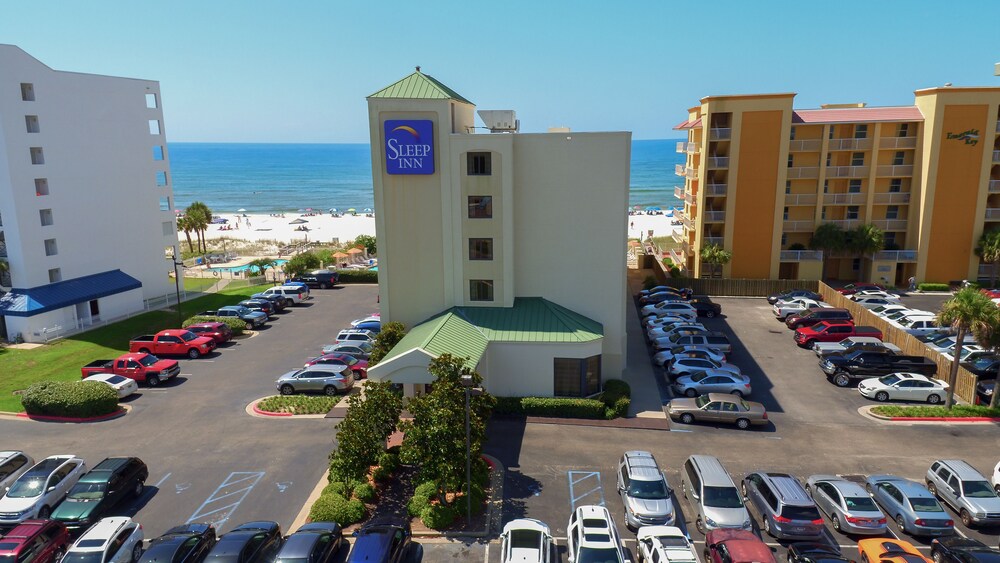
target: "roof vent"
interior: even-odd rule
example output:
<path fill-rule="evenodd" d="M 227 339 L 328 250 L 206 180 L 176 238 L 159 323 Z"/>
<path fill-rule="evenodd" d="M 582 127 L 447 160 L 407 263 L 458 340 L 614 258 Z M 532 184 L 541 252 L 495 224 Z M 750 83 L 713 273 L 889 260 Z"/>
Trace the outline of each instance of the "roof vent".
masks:
<path fill-rule="evenodd" d="M 858 103 L 832 104 L 822 104 L 820 109 L 843 109 L 864 108 L 867 104 L 863 102 Z"/>
<path fill-rule="evenodd" d="M 519 131 L 519 120 L 516 119 L 516 112 L 513 110 L 479 110 L 477 113 L 491 133 L 515 133 Z"/>

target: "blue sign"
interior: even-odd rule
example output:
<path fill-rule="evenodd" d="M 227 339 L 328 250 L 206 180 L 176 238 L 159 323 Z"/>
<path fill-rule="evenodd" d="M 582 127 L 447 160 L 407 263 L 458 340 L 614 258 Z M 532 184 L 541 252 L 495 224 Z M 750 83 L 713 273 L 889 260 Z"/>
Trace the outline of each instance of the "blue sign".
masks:
<path fill-rule="evenodd" d="M 385 120 L 384 127 L 386 170 L 388 174 L 415 175 L 428 175 L 434 173 L 434 158 L 433 125 L 432 120 Z"/>

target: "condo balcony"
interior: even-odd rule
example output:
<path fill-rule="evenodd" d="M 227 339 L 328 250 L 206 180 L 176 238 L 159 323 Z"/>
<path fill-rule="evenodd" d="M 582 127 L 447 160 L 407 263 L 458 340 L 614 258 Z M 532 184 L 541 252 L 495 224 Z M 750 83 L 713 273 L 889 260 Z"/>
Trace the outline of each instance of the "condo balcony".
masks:
<path fill-rule="evenodd" d="M 8 257 L 7 246 L 5 241 L 0 241 L 0 258 L 6 258 Z"/>
<path fill-rule="evenodd" d="M 987 208 L 985 212 L 985 219 L 989 221 L 1000 221 L 1000 208 Z"/>
<path fill-rule="evenodd" d="M 723 183 L 714 183 L 705 185 L 705 192 L 706 196 L 713 197 L 721 197 L 727 195 L 727 184 Z"/>
<path fill-rule="evenodd" d="M 691 142 L 682 142 L 684 141 L 676 143 L 676 152 L 678 153 L 697 154 L 699 151 L 697 143 Z"/>
<path fill-rule="evenodd" d="M 784 199 L 785 206 L 815 205 L 818 199 L 816 194 L 785 194 Z"/>
<path fill-rule="evenodd" d="M 684 199 L 685 191 L 684 187 L 680 186 L 675 186 L 674 191 L 674 197 L 680 200 Z"/>
<path fill-rule="evenodd" d="M 827 223 L 831 223 L 839 226 L 845 230 L 851 229 L 859 226 L 864 223 L 859 219 L 839 219 L 837 220 L 823 220 L 820 222 Z"/>
<path fill-rule="evenodd" d="M 834 205 L 858 205 L 866 203 L 867 198 L 867 194 L 861 193 L 828 193 L 824 195 L 823 200 L 825 204 Z"/>
<path fill-rule="evenodd" d="M 908 176 L 912 176 L 913 172 L 913 165 L 879 165 L 877 168 L 877 176 L 884 176 L 897 177 Z"/>
<path fill-rule="evenodd" d="M 709 134 L 709 140 L 712 141 L 727 140 L 731 139 L 732 129 L 730 128 L 711 128 Z"/>
<path fill-rule="evenodd" d="M 883 192 L 874 194 L 874 203 L 877 204 L 893 205 L 898 204 L 909 204 L 912 195 L 908 192 Z"/>
<path fill-rule="evenodd" d="M 812 232 L 815 227 L 815 222 L 811 220 L 795 220 L 789 221 L 784 221 L 782 226 L 783 232 Z"/>
<path fill-rule="evenodd" d="M 913 136 L 914 137 L 884 137 L 880 139 L 879 146 L 880 149 L 899 149 L 916 148 L 917 137 Z"/>
<path fill-rule="evenodd" d="M 729 164 L 729 156 L 709 156 L 707 159 L 707 164 L 709 168 L 718 169 L 724 168 L 728 168 Z"/>
<path fill-rule="evenodd" d="M 681 212 L 675 212 L 674 215 L 675 219 L 680 220 L 683 226 L 688 230 L 694 230 L 694 223 L 692 219 L 685 214 Z"/>
<path fill-rule="evenodd" d="M 815 166 L 809 167 L 791 167 L 787 169 L 787 179 L 809 179 L 818 178 L 819 172 L 819 168 Z"/>
<path fill-rule="evenodd" d="M 789 140 L 789 152 L 816 152 L 820 150 L 822 146 L 822 139 L 805 139 L 803 140 Z"/>
<path fill-rule="evenodd" d="M 671 237 L 676 243 L 682 243 L 684 240 L 684 233 L 681 231 L 676 231 L 676 230 L 672 232 Z"/>
<path fill-rule="evenodd" d="M 885 250 L 877 252 L 874 256 L 875 261 L 916 262 L 917 262 L 917 251 L 913 250 Z"/>
<path fill-rule="evenodd" d="M 823 252 L 816 250 L 782 250 L 780 253 L 780 262 L 787 262 L 818 261 L 823 261 Z"/>
<path fill-rule="evenodd" d="M 683 141 L 676 143 L 676 152 L 679 153 L 685 153 L 686 151 L 686 147 L 687 143 Z"/>
<path fill-rule="evenodd" d="M 869 170 L 869 166 L 830 166 L 826 168 L 826 176 L 830 178 L 859 178 L 868 176 Z"/>
<path fill-rule="evenodd" d="M 675 174 L 679 176 L 683 177 L 685 176 L 686 166 L 682 164 L 676 164 L 675 167 Z"/>
<path fill-rule="evenodd" d="M 904 219 L 880 219 L 878 220 L 873 220 L 872 224 L 883 231 L 906 231 L 908 222 Z"/>
<path fill-rule="evenodd" d="M 873 145 L 872 139 L 866 138 L 843 138 L 841 139 L 830 139 L 828 143 L 828 150 L 864 150 L 871 149 Z"/>
<path fill-rule="evenodd" d="M 686 264 L 686 257 L 680 249 L 669 249 L 669 256 L 672 261 L 676 264 Z"/>
<path fill-rule="evenodd" d="M 714 245 L 723 246 L 724 242 L 724 237 L 719 237 L 707 236 L 702 238 L 703 244 L 705 246 Z"/>
<path fill-rule="evenodd" d="M 990 180 L 988 189 L 990 193 L 1000 193 L 1000 180 Z"/>
<path fill-rule="evenodd" d="M 703 221 L 705 223 L 721 223 L 725 221 L 725 217 L 726 213 L 724 210 L 719 210 L 717 211 L 705 211 Z"/>
<path fill-rule="evenodd" d="M 993 153 L 992 162 L 995 163 L 1000 163 L 1000 150 L 994 150 Z"/>

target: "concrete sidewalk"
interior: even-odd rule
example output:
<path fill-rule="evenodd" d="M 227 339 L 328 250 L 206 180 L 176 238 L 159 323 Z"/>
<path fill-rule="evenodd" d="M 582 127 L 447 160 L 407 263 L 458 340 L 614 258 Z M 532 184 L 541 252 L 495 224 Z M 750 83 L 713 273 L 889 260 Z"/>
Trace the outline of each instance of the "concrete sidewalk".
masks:
<path fill-rule="evenodd" d="M 626 368 L 622 378 L 631 386 L 631 404 L 628 417 L 651 418 L 665 418 L 664 403 L 670 398 L 663 395 L 658 380 L 662 377 L 653 367 L 638 313 L 634 305 L 634 297 L 642 287 L 643 279 L 649 274 L 649 270 L 629 269 L 627 273 L 628 295 L 626 301 L 626 326 L 627 344 L 626 351 L 627 357 Z"/>

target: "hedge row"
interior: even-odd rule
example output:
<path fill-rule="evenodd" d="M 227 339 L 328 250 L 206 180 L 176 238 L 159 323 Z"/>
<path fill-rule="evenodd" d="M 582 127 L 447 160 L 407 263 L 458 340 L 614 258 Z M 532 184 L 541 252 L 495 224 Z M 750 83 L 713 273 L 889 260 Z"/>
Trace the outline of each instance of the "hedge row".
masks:
<path fill-rule="evenodd" d="M 943 283 L 921 283 L 916 287 L 921 291 L 932 291 L 937 292 L 950 290 L 949 284 Z"/>
<path fill-rule="evenodd" d="M 338 269 L 337 271 L 339 278 L 339 283 L 345 284 L 378 283 L 378 272 L 371 270 L 345 269 Z"/>
<path fill-rule="evenodd" d="M 247 327 L 247 323 L 241 319 L 232 317 L 197 316 L 197 315 L 189 318 L 182 323 L 182 328 L 186 328 L 193 324 L 208 322 L 220 322 L 229 326 L 234 336 L 242 334 Z"/>
<path fill-rule="evenodd" d="M 873 408 L 872 412 L 880 416 L 899 417 L 926 417 L 943 418 L 947 417 L 962 418 L 989 417 L 1000 418 L 1000 408 L 992 409 L 985 405 L 956 405 L 951 409 L 941 406 L 911 406 L 881 405 Z"/>
<path fill-rule="evenodd" d="M 410 516 L 419 517 L 428 528 L 439 530 L 446 528 L 452 524 L 457 517 L 464 516 L 468 505 L 464 495 L 456 496 L 452 505 L 444 505 L 437 502 L 437 486 L 432 482 L 424 482 L 416 487 L 413 495 L 407 505 L 407 510 Z M 483 486 L 477 482 L 473 482 L 471 486 L 472 514 L 479 514 L 484 510 L 485 492 Z"/>
<path fill-rule="evenodd" d="M 304 395 L 280 396 L 268 397 L 258 402 L 257 407 L 260 411 L 275 413 L 290 413 L 294 415 L 326 414 L 339 402 L 340 397 Z"/>
<path fill-rule="evenodd" d="M 604 390 L 596 399 L 582 398 L 538 397 L 496 397 L 497 402 L 493 412 L 501 414 L 569 418 L 596 419 L 610 419 L 627 416 L 630 405 L 630 387 L 625 381 L 615 379 L 606 381 Z"/>
<path fill-rule="evenodd" d="M 309 515 L 311 522 L 335 522 L 345 527 L 361 521 L 365 515 L 365 507 L 363 501 L 356 499 L 348 500 L 345 496 L 325 490 L 311 507 Z"/>
<path fill-rule="evenodd" d="M 47 381 L 31 385 L 21 396 L 22 405 L 28 414 L 39 415 L 84 418 L 100 416 L 115 412 L 118 408 L 118 397 L 116 391 L 107 384 L 94 381 L 73 381 L 65 382 Z"/>

